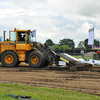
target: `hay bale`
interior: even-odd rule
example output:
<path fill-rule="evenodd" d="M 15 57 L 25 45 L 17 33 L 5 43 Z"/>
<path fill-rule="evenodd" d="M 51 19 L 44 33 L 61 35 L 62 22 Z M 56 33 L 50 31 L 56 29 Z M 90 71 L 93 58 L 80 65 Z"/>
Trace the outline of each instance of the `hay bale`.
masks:
<path fill-rule="evenodd" d="M 93 54 L 97 54 L 94 52 L 89 52 L 85 54 L 84 57 L 93 57 Z"/>

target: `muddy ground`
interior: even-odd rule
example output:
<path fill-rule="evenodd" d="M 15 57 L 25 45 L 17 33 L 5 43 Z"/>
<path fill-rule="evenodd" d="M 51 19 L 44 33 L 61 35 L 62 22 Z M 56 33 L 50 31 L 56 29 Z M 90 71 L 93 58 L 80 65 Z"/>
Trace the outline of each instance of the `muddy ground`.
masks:
<path fill-rule="evenodd" d="M 22 63 L 18 66 L 9 68 L 5 67 L 0 63 L 0 81 L 7 81 L 12 82 L 23 83 L 31 85 L 42 86 L 42 85 L 45 86 L 49 87 L 49 86 L 66 87 L 66 89 L 69 88 L 80 89 L 84 89 L 86 90 L 82 92 L 89 92 L 90 94 L 90 91 L 85 91 L 88 90 L 94 90 L 98 92 L 94 92 L 92 91 L 93 94 L 99 94 L 100 92 L 100 68 L 99 68 L 100 66 L 97 66 L 90 71 L 74 71 L 74 72 L 66 70 L 58 70 L 54 69 L 56 70 L 41 69 L 37 69 L 29 67 L 29 65 L 24 63 Z"/>

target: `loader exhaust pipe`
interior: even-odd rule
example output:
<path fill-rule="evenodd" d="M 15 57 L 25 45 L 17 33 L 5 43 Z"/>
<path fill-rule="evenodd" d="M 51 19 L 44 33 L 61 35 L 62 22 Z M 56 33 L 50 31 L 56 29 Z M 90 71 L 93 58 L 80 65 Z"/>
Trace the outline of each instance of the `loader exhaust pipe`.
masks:
<path fill-rule="evenodd" d="M 4 35 L 4 42 L 5 40 L 5 32 L 7 31 L 3 31 Z"/>

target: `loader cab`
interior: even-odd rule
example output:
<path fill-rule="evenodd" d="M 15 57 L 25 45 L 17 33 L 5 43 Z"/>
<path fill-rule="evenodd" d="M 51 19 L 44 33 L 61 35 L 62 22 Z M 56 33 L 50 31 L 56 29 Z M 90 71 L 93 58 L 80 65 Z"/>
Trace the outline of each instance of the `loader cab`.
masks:
<path fill-rule="evenodd" d="M 18 44 L 16 43 L 21 44 L 27 44 L 31 43 L 31 31 L 29 30 L 17 30 L 13 31 L 10 31 L 9 35 L 10 43 L 15 43 Z"/>

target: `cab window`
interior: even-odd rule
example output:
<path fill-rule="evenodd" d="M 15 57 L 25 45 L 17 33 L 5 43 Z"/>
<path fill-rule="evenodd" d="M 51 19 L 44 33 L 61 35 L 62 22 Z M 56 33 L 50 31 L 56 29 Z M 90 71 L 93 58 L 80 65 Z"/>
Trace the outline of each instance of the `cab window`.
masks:
<path fill-rule="evenodd" d="M 28 31 L 27 36 L 27 42 L 28 44 L 31 43 L 32 36 L 30 35 L 32 34 L 31 31 Z"/>
<path fill-rule="evenodd" d="M 18 43 L 25 43 L 25 39 L 26 35 L 25 37 L 25 32 L 18 32 Z"/>
<path fill-rule="evenodd" d="M 10 32 L 10 41 L 12 42 L 16 42 L 16 32 Z"/>

